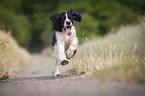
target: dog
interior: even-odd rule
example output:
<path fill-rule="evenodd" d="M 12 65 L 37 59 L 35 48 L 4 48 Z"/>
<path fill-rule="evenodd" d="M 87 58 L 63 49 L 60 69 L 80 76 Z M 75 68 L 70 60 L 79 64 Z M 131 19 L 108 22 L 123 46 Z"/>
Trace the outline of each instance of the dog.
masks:
<path fill-rule="evenodd" d="M 81 12 L 75 9 L 69 9 L 69 11 L 68 12 L 56 13 L 55 13 L 50 16 L 50 20 L 52 21 L 53 26 L 52 31 L 53 29 L 52 47 L 52 55 L 55 59 L 56 70 L 54 74 L 56 76 L 62 75 L 60 73 L 59 67 L 60 63 L 62 65 L 66 65 L 70 63 L 70 59 L 76 54 L 78 46 L 78 39 L 76 35 L 75 25 L 75 21 L 80 22 L 81 22 L 82 18 L 81 20 Z"/>

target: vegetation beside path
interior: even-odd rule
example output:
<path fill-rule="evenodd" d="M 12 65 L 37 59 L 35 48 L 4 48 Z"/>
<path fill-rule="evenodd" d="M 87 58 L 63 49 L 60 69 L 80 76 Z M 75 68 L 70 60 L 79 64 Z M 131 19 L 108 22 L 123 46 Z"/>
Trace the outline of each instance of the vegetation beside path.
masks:
<path fill-rule="evenodd" d="M 24 49 L 20 47 L 11 35 L 11 32 L 7 33 L 3 31 L 0 30 L 0 78 L 1 80 L 6 79 L 9 77 L 11 77 L 15 76 L 15 73 L 25 68 L 29 65 L 30 65 L 32 61 L 31 60 L 31 55 Z"/>
<path fill-rule="evenodd" d="M 68 66 L 67 70 L 72 72 L 76 72 L 78 74 L 85 74 L 87 78 L 94 78 L 99 79 L 102 81 L 109 81 L 114 80 L 122 82 L 131 81 L 142 83 L 145 83 L 145 26 L 145 17 L 141 17 L 139 23 L 135 25 L 129 25 L 120 27 L 117 31 L 113 30 L 108 35 L 103 38 L 101 38 L 94 40 L 87 40 L 87 37 L 84 37 L 87 41 L 79 47 L 79 49 L 77 54 L 74 59 L 73 57 L 72 63 Z"/>

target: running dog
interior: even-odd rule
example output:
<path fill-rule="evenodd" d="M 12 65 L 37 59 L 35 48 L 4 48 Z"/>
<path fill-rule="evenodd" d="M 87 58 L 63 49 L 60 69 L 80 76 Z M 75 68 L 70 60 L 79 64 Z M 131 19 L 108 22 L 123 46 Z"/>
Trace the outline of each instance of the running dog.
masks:
<path fill-rule="evenodd" d="M 69 11 L 67 12 L 58 13 L 54 13 L 54 14 L 50 16 L 50 20 L 52 21 L 53 26 L 52 31 L 53 29 L 52 47 L 52 54 L 55 59 L 56 69 L 55 74 L 53 75 L 58 76 L 60 75 L 59 67 L 60 63 L 62 65 L 67 65 L 70 61 L 71 58 L 76 54 L 78 46 L 78 39 L 76 35 L 75 25 L 75 21 L 80 22 L 81 22 L 81 15 L 80 11 L 79 11 L 75 9 L 69 9 Z"/>

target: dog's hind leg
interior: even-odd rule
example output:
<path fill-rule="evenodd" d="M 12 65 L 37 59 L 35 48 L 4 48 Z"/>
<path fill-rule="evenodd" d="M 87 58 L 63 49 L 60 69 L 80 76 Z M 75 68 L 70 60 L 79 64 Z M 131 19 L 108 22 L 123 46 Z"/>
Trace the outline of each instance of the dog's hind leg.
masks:
<path fill-rule="evenodd" d="M 60 74 L 59 67 L 60 63 L 58 59 L 58 54 L 57 45 L 54 45 L 52 48 L 52 54 L 55 60 L 54 62 L 55 66 L 55 70 L 54 74 L 55 76 L 59 76 Z"/>
<path fill-rule="evenodd" d="M 60 76 L 60 74 L 59 65 L 60 65 L 56 59 L 55 64 L 55 68 L 56 66 L 54 75 L 56 76 Z"/>

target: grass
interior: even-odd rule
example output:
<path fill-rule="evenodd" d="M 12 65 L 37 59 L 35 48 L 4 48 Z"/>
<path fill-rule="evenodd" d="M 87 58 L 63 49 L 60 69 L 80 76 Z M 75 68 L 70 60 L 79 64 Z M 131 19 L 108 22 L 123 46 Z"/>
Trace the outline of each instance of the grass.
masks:
<path fill-rule="evenodd" d="M 29 53 L 24 49 L 18 46 L 17 42 L 13 39 L 10 33 L 11 32 L 7 33 L 5 32 L 0 30 L 0 80 L 5 79 L 9 78 L 7 77 L 11 77 L 15 76 L 15 73 L 21 70 L 30 64 L 31 64 L 31 57 Z"/>
<path fill-rule="evenodd" d="M 72 72 L 77 72 L 75 73 L 80 74 L 84 73 L 86 77 L 87 78 L 91 78 L 98 79 L 102 81 L 111 81 L 130 82 L 128 81 L 134 82 L 145 83 L 145 26 L 145 17 L 141 17 L 139 22 L 138 24 L 123 26 L 121 27 L 117 30 L 113 30 L 106 36 L 105 37 L 94 40 L 89 40 L 85 37 L 87 41 L 85 42 L 79 47 L 77 55 L 72 59 L 71 64 L 66 67 L 67 71 Z"/>

